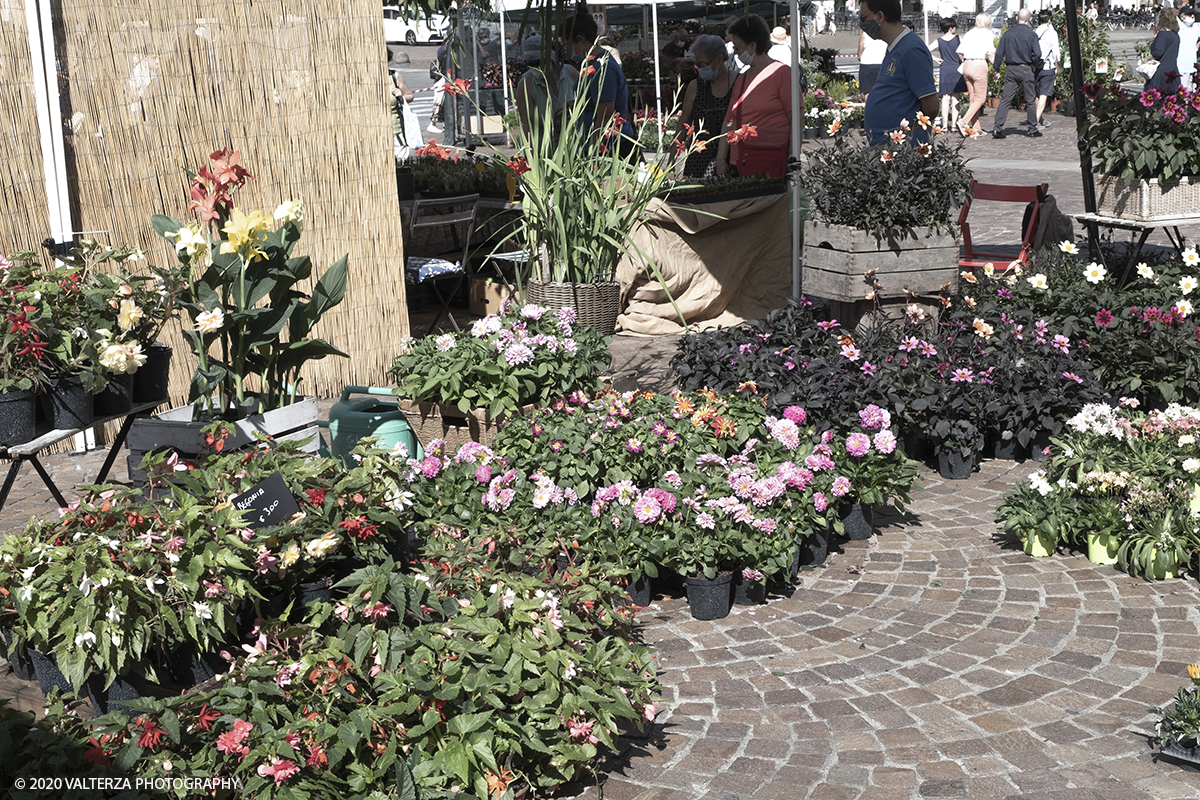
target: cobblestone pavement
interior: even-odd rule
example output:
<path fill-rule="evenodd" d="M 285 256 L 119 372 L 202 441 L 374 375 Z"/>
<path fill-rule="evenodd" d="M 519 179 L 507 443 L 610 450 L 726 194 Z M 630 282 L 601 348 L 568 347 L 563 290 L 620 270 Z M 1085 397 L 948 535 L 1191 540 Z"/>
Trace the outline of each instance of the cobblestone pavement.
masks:
<path fill-rule="evenodd" d="M 657 647 L 666 707 L 645 740 L 634 740 L 612 764 L 602 795 L 609 800 L 867 798 L 930 797 L 985 798 L 1192 798 L 1200 796 L 1200 772 L 1156 756 L 1149 706 L 1165 704 L 1187 679 L 1185 665 L 1200 655 L 1196 585 L 1191 579 L 1148 584 L 1069 552 L 1042 561 L 1030 558 L 998 532 L 992 516 L 1003 492 L 1031 471 L 1028 465 L 989 460 L 968 482 L 948 482 L 930 473 L 906 516 L 888 516 L 873 540 L 843 543 L 823 567 L 802 574 L 794 594 L 757 607 L 736 607 L 723 621 L 692 621 L 683 599 L 659 596 L 644 613 L 646 641 Z"/>

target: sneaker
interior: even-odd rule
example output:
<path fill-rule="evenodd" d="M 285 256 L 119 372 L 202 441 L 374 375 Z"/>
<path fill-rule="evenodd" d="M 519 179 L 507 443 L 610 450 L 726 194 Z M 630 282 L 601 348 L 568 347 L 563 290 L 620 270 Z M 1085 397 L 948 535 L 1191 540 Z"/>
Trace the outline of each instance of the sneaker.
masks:
<path fill-rule="evenodd" d="M 1006 139 L 1006 134 L 1002 131 L 997 131 L 993 130 L 991 135 L 993 139 Z"/>
<path fill-rule="evenodd" d="M 1043 121 L 1038 123 L 1038 128 L 1044 130 L 1051 128 L 1051 123 L 1048 121 Z"/>
<path fill-rule="evenodd" d="M 427 132 L 434 133 L 442 133 L 444 129 L 440 126 L 434 123 L 430 123 L 430 124 L 426 129 Z"/>
<path fill-rule="evenodd" d="M 1039 130 L 1035 128 L 1034 130 L 1030 131 L 1027 135 L 1032 138 L 1042 137 L 1043 133 Z"/>

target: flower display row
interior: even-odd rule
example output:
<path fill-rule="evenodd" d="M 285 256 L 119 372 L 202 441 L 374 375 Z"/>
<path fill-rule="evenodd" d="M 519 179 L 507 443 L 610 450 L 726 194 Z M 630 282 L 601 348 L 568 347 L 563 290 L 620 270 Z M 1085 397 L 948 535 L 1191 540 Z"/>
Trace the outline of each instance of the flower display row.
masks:
<path fill-rule="evenodd" d="M 555 569 L 553 540 L 481 525 L 477 531 L 430 522 L 411 544 L 402 528 L 418 520 L 411 501 L 437 491 L 427 463 L 396 452 L 360 448 L 351 470 L 330 459 L 302 458 L 292 444 L 235 453 L 220 453 L 221 435 L 212 435 L 214 451 L 188 463 L 163 454 L 146 459 L 156 498 L 104 488 L 54 523 L 35 524 L 22 536 L 8 536 L 0 555 L 0 623 L 15 637 L 8 654 L 34 649 L 54 656 L 76 686 L 90 675 L 167 679 L 156 667 L 172 646 L 185 643 L 220 657 L 217 678 L 183 694 L 159 690 L 86 724 L 54 710 L 40 729 L 0 711 L 0 726 L 12 724 L 22 774 L 37 775 L 47 756 L 34 748 L 52 728 L 62 737 L 54 757 L 73 752 L 72 774 L 85 774 L 87 761 L 135 779 L 234 780 L 244 793 L 282 797 L 436 797 L 512 798 L 521 787 L 549 791 L 582 775 L 622 730 L 654 719 L 654 670 L 648 649 L 634 642 L 630 609 L 616 602 L 625 591 L 597 564 Z M 279 524 L 253 527 L 238 512 L 237 498 L 277 472 L 299 510 Z"/>
<path fill-rule="evenodd" d="M 1052 440 L 1052 458 L 1007 496 L 997 511 L 997 521 L 1019 537 L 1028 553 L 1049 556 L 1061 545 L 1086 548 L 1094 562 L 1117 564 L 1122 570 L 1150 579 L 1173 577 L 1200 557 L 1200 449 L 1197 445 L 1197 433 L 1200 429 L 1200 410 L 1172 403 L 1162 411 L 1141 412 L 1136 399 L 1122 397 L 1117 406 L 1090 403 L 1068 421 L 1064 432 Z"/>
<path fill-rule="evenodd" d="M 1112 396 L 1134 396 L 1146 404 L 1199 401 L 1200 331 L 1190 320 L 1200 258 L 1193 250 L 1157 265 L 1138 264 L 1122 284 L 1101 265 L 1079 260 L 1074 244 L 1065 243 L 1026 266 L 1015 264 L 963 273 L 962 296 L 941 298 L 943 309 L 936 319 L 918 304 L 909 304 L 900 320 L 879 317 L 853 331 L 832 320 L 820 320 L 807 299 L 741 328 L 685 336 L 672 363 L 682 388 L 705 387 L 761 398 L 771 410 L 798 402 L 825 420 L 847 419 L 856 404 L 869 402 L 890 410 L 904 436 L 928 435 L 943 452 L 979 453 L 989 438 L 1002 448 L 1007 441 L 1041 451 L 1083 405 Z"/>

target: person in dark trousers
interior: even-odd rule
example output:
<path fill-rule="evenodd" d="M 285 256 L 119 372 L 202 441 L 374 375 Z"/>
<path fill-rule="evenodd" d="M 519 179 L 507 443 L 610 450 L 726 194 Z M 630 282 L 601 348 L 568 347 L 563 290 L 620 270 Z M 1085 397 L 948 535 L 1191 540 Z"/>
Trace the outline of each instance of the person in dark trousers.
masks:
<path fill-rule="evenodd" d="M 1027 135 L 1031 137 L 1043 136 L 1037 125 L 1036 92 L 1033 62 L 1041 60 L 1041 50 L 1037 36 L 1030 26 L 1032 12 L 1027 8 L 1021 8 L 1017 14 L 1016 23 L 1006 30 L 997 45 L 994 60 L 995 65 L 1005 64 L 1005 78 L 1001 98 L 996 112 L 992 134 L 993 139 L 1005 139 L 1004 127 L 1007 115 L 1015 100 L 1019 90 L 1023 92 L 1026 108 L 1028 130 Z"/>

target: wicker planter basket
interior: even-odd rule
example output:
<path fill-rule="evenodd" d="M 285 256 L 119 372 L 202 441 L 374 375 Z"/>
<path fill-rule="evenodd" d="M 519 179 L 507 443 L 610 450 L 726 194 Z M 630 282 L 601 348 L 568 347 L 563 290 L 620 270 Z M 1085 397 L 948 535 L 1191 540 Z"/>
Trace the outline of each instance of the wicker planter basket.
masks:
<path fill-rule="evenodd" d="M 454 454 L 464 444 L 472 441 L 488 446 L 497 433 L 504 418 L 494 419 L 486 409 L 471 409 L 466 413 L 460 411 L 456 406 L 431 403 L 417 403 L 401 399 L 398 405 L 423 447 L 427 447 L 432 440 L 440 438 L 446 441 L 445 453 Z M 533 409 L 531 404 L 521 409 L 524 414 Z"/>
<path fill-rule="evenodd" d="M 531 303 L 555 309 L 569 307 L 575 310 L 578 324 L 587 325 L 596 329 L 601 335 L 610 336 L 615 332 L 617 318 L 620 311 L 621 287 L 620 282 L 582 283 L 565 283 L 530 280 L 525 287 L 526 300 Z"/>
<path fill-rule="evenodd" d="M 1126 185 L 1119 177 L 1096 175 L 1095 179 L 1097 196 L 1097 213 L 1103 216 L 1142 221 L 1183 218 L 1200 218 L 1200 177 L 1189 178 L 1185 177 L 1177 181 L 1160 183 L 1157 179 L 1144 180 L 1131 187 Z"/>

